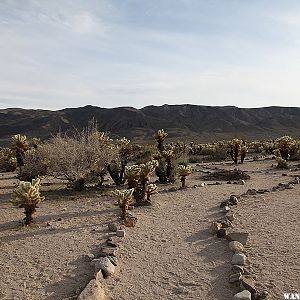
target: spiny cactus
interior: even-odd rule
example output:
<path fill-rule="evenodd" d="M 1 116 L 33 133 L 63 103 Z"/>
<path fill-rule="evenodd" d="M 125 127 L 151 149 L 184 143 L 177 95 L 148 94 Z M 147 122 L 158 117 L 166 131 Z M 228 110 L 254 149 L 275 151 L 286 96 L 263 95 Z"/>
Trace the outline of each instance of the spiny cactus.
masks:
<path fill-rule="evenodd" d="M 29 145 L 27 139 L 28 138 L 24 135 L 18 134 L 14 135 L 13 135 L 11 139 L 12 139 L 12 148 L 15 149 L 20 148 L 18 149 L 23 149 L 23 151 L 27 151 L 29 149 Z"/>
<path fill-rule="evenodd" d="M 296 142 L 292 137 L 288 136 L 282 136 L 284 137 L 277 138 L 275 141 L 275 147 L 280 151 L 280 155 L 282 159 L 287 160 L 289 159 L 292 153 L 292 149 L 293 149 Z"/>
<path fill-rule="evenodd" d="M 235 164 L 237 164 L 239 155 L 241 155 L 241 163 L 243 163 L 247 152 L 247 148 L 244 141 L 239 139 L 234 139 L 228 142 L 229 149 L 230 147 L 229 153 L 231 157 Z"/>
<path fill-rule="evenodd" d="M 134 188 L 134 192 L 133 194 L 136 201 L 138 205 L 148 204 L 150 203 L 145 203 L 145 198 L 147 191 L 147 186 L 149 182 L 149 176 L 153 173 L 155 169 L 158 165 L 158 162 L 155 160 L 151 160 L 153 161 L 150 161 L 145 164 L 126 166 L 125 171 L 125 178 L 127 181 L 129 188 Z"/>
<path fill-rule="evenodd" d="M 164 141 L 168 135 L 164 130 L 165 129 L 161 129 L 159 130 L 158 130 L 156 134 L 154 136 L 158 144 L 157 147 L 159 151 L 163 151 L 164 149 Z"/>
<path fill-rule="evenodd" d="M 24 212 L 25 216 L 24 221 L 25 225 L 29 225 L 33 220 L 32 216 L 35 211 L 36 211 L 37 205 L 45 199 L 44 197 L 40 195 L 39 186 L 40 188 L 40 179 L 35 179 L 31 181 L 33 182 L 27 182 L 21 181 L 18 186 L 16 190 L 14 190 L 14 194 L 16 195 L 16 199 L 11 201 L 14 205 L 24 209 L 25 211 Z"/>
<path fill-rule="evenodd" d="M 124 220 L 126 217 L 129 207 L 129 206 L 133 204 L 133 195 L 134 189 L 132 188 L 133 189 L 116 190 L 112 192 L 114 196 L 115 195 L 117 197 L 119 206 L 121 209 L 121 218 Z"/>
<path fill-rule="evenodd" d="M 157 185 L 155 184 L 149 184 L 147 187 L 147 201 L 151 203 L 151 201 L 150 196 L 156 193 L 157 191 Z"/>
<path fill-rule="evenodd" d="M 182 184 L 182 186 L 180 187 L 185 188 L 186 186 L 186 177 L 190 175 L 192 172 L 192 167 L 189 165 L 179 165 L 177 169 L 178 174 L 181 178 L 180 180 Z"/>
<path fill-rule="evenodd" d="M 15 155 L 15 151 L 9 148 L 2 148 L 0 151 L 0 171 L 11 172 L 15 171 L 17 167 L 17 161 Z"/>

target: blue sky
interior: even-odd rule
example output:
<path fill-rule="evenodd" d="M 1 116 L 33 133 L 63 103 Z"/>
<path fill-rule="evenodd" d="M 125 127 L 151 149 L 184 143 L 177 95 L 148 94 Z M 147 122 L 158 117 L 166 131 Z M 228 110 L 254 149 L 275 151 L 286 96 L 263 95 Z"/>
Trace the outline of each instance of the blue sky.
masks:
<path fill-rule="evenodd" d="M 139 108 L 147 105 L 180 104 L 188 103 L 203 105 L 233 105 L 241 107 L 282 106 L 300 106 L 300 1 L 282 0 L 124 0 L 0 0 L 0 108 L 15 107 L 53 109 L 83 106 L 89 104 L 103 107 L 132 106 Z"/>

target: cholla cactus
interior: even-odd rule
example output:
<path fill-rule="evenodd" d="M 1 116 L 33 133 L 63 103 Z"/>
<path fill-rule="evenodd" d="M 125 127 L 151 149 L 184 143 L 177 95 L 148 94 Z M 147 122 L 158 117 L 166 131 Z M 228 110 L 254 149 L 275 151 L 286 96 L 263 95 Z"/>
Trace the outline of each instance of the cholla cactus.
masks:
<path fill-rule="evenodd" d="M 243 141 L 239 139 L 232 139 L 228 144 L 230 148 L 230 150 L 229 152 L 231 157 L 235 164 L 239 163 L 238 162 L 238 158 L 241 151 L 241 149 L 243 145 Z"/>
<path fill-rule="evenodd" d="M 126 217 L 129 206 L 133 204 L 133 195 L 134 189 L 132 188 L 133 189 L 116 190 L 112 192 L 114 196 L 115 195 L 117 197 L 119 206 L 121 209 L 121 218 L 124 220 Z"/>
<path fill-rule="evenodd" d="M 181 178 L 180 181 L 182 182 L 182 186 L 180 187 L 185 188 L 186 186 L 186 177 L 190 175 L 192 173 L 192 169 L 190 165 L 184 166 L 186 165 L 179 165 L 177 169 L 178 174 Z"/>
<path fill-rule="evenodd" d="M 139 183 L 141 169 L 139 165 L 133 165 L 131 166 L 126 166 L 125 169 L 125 178 L 127 181 L 130 189 L 131 188 L 136 188 L 138 185 L 138 181 Z"/>
<path fill-rule="evenodd" d="M 13 149 L 22 149 L 23 151 L 27 151 L 29 149 L 28 140 L 27 142 L 27 137 L 24 135 L 19 134 L 12 136 L 12 145 Z"/>
<path fill-rule="evenodd" d="M 157 132 L 154 136 L 157 141 L 158 144 L 157 147 L 159 151 L 163 151 L 164 149 L 164 144 L 163 146 L 164 141 L 168 135 L 164 130 L 165 129 L 160 129 L 162 130 L 158 130 Z"/>
<path fill-rule="evenodd" d="M 147 187 L 147 201 L 150 205 L 151 203 L 150 196 L 155 193 L 157 192 L 157 185 L 155 184 L 149 184 Z"/>
<path fill-rule="evenodd" d="M 40 195 L 39 186 L 40 188 L 40 179 L 35 179 L 31 181 L 33 182 L 27 182 L 21 181 L 18 187 L 14 192 L 16 196 L 16 199 L 11 201 L 14 205 L 24 209 L 25 219 L 24 217 L 24 222 L 27 226 L 28 225 L 33 222 L 32 216 L 35 211 L 36 211 L 37 205 L 45 199 L 44 197 Z"/>
<path fill-rule="evenodd" d="M 141 170 L 140 171 L 140 175 L 141 179 L 144 179 L 149 180 L 149 176 L 155 171 L 155 169 L 158 165 L 158 161 L 156 160 L 152 160 L 144 164 L 140 164 L 139 166 Z"/>
<path fill-rule="evenodd" d="M 244 146 L 241 146 L 240 154 L 241 158 L 241 163 L 243 163 L 248 151 L 248 149 L 246 145 L 242 145 Z"/>
<path fill-rule="evenodd" d="M 274 155 L 276 156 L 277 165 L 276 168 L 281 169 L 288 169 L 288 165 L 286 160 L 281 157 L 281 153 L 279 149 L 277 149 L 274 151 Z"/>
<path fill-rule="evenodd" d="M 293 148 L 296 142 L 292 137 L 288 136 L 284 136 L 275 140 L 275 147 L 280 151 L 280 155 L 282 159 L 287 160 L 289 159 Z"/>

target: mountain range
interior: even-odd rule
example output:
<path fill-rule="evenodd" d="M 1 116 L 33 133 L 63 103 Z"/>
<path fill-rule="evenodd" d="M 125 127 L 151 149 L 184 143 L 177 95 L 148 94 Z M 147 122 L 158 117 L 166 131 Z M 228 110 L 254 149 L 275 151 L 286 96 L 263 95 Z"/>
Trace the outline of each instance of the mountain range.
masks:
<path fill-rule="evenodd" d="M 293 107 L 240 108 L 232 106 L 217 107 L 213 106 L 187 105 L 178 105 L 148 106 L 140 109 L 130 107 L 104 108 L 89 105 L 84 107 L 70 108 L 55 111 L 14 108 L 0 109 L 0 141 L 7 142 L 13 134 L 21 133 L 31 137 L 39 137 L 45 140 L 60 131 L 65 132 L 86 127 L 90 121 L 96 120 L 99 130 L 109 132 L 112 137 L 127 137 L 136 141 L 146 141 L 152 139 L 152 135 L 159 129 L 163 128 L 168 132 L 171 139 L 195 140 L 203 142 L 228 138 L 239 137 L 249 139 L 257 139 L 274 138 L 284 135 L 290 135 L 300 138 L 300 108 Z"/>

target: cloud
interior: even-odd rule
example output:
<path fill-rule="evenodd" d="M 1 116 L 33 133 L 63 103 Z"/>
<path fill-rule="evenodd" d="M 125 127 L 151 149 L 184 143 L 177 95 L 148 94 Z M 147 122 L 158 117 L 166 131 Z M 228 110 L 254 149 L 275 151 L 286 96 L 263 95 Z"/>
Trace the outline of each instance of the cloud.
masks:
<path fill-rule="evenodd" d="M 0 107 L 12 106 L 57 109 L 71 106 L 75 107 L 90 104 L 107 107 L 122 106 L 130 106 L 141 107 L 146 105 L 167 103 L 171 104 L 190 103 L 212 105 L 237 105 L 242 107 L 275 105 L 286 105 L 297 106 L 300 93 L 296 79 L 299 78 L 299 38 L 295 16 L 300 15 L 300 9 L 297 5 L 288 11 L 275 1 L 268 5 L 258 1 L 247 2 L 231 1 L 225 5 L 223 1 L 203 1 L 187 0 L 175 1 L 167 0 L 146 2 L 137 0 L 111 1 L 105 0 L 75 1 L 42 1 L 25 0 L 21 1 L 4 1 L 0 3 L 0 34 L 3 41 L 0 46 L 0 61 L 1 69 L 6 71 L 0 73 Z"/>

